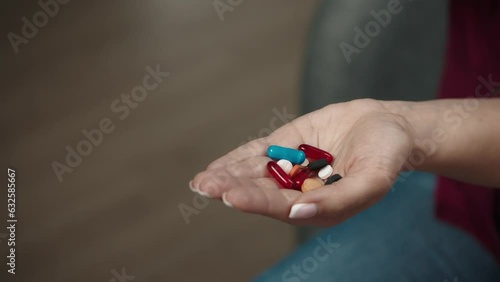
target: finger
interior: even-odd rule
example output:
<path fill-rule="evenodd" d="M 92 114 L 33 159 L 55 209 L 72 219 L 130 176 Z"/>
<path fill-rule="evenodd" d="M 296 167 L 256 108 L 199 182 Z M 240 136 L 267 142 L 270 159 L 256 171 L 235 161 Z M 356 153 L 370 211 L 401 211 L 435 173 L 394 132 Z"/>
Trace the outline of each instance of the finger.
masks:
<path fill-rule="evenodd" d="M 203 172 L 198 173 L 190 183 L 191 189 L 197 191 L 204 186 L 214 186 L 216 190 L 230 184 L 238 186 L 242 186 L 244 179 L 237 180 L 231 178 L 261 178 L 269 175 L 265 166 L 270 159 L 266 157 L 259 156 L 251 158 L 215 169 L 202 171 Z M 216 182 L 212 184 L 208 184 L 211 182 Z M 202 191 L 206 189 L 203 187 Z"/>
<path fill-rule="evenodd" d="M 298 120 L 296 120 L 279 128 L 269 136 L 253 140 L 239 147 L 211 163 L 207 168 L 207 170 L 212 170 L 236 163 L 252 157 L 261 156 L 266 156 L 266 151 L 269 146 L 273 144 L 293 148 L 297 148 L 302 143 L 304 143 L 304 139 L 300 130 L 298 130 Z"/>
<path fill-rule="evenodd" d="M 246 212 L 268 216 L 285 221 L 289 221 L 288 216 L 291 205 L 299 198 L 302 193 L 298 191 L 289 189 L 270 189 L 260 188 L 250 189 L 247 187 L 241 187 L 229 190 L 223 194 L 223 200 L 225 204 L 233 208 Z"/>
<path fill-rule="evenodd" d="M 267 188 L 278 189 L 279 187 L 273 178 L 267 177 L 257 177 L 257 174 L 262 174 L 264 176 L 265 172 L 259 170 L 262 169 L 253 170 L 255 169 L 244 170 L 246 174 L 253 176 L 251 177 L 247 177 L 241 176 L 242 172 L 236 173 L 239 175 L 233 175 L 226 169 L 214 169 L 216 170 L 205 171 L 198 174 L 190 184 L 192 190 L 210 198 L 221 198 L 223 193 L 227 191 L 238 187 L 261 188 Z M 264 164 L 266 160 L 256 160 L 261 163 Z M 250 163 L 245 164 L 250 166 Z M 260 166 L 265 168 L 265 165 Z"/>
<path fill-rule="evenodd" d="M 389 188 L 385 179 L 381 172 L 377 172 L 359 171 L 361 172 L 351 174 L 332 184 L 321 187 L 301 195 L 293 205 L 290 211 L 289 217 L 295 219 L 304 219 L 314 217 L 324 217 L 329 218 L 332 225 L 339 223 L 372 205 L 382 198 Z"/>
<path fill-rule="evenodd" d="M 214 177 L 221 178 L 221 175 L 228 174 L 235 177 L 250 178 L 259 178 L 263 177 L 268 176 L 267 168 L 267 164 L 270 160 L 269 158 L 261 156 L 257 156 L 238 162 L 214 169 L 210 170 L 206 170 L 199 173 L 195 176 L 194 180 L 194 184 L 198 185 L 201 179 L 203 179 L 207 177 L 214 178 Z"/>
<path fill-rule="evenodd" d="M 242 161 L 246 159 L 258 156 L 265 156 L 267 148 L 270 144 L 270 137 L 264 137 L 249 142 L 235 149 L 227 154 L 212 162 L 207 168 L 207 170 L 213 170 Z"/>
<path fill-rule="evenodd" d="M 228 190 L 231 187 L 251 186 L 255 185 L 250 178 L 239 177 L 235 177 L 230 174 L 224 169 L 217 169 L 210 171 L 205 171 L 197 174 L 194 178 L 192 182 L 192 190 L 204 196 L 211 198 L 220 198 L 223 192 Z"/>
<path fill-rule="evenodd" d="M 267 169 L 267 164 L 271 159 L 267 157 L 263 156 L 255 156 L 257 157 L 252 157 L 239 162 L 237 162 L 224 166 L 224 169 L 230 174 L 236 177 L 259 178 L 269 176 Z"/>

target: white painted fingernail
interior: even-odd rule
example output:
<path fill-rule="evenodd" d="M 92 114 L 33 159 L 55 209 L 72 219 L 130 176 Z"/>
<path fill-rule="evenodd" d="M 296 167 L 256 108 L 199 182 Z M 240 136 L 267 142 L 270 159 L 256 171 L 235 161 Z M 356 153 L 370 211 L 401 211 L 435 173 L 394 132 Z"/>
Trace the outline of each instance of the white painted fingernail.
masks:
<path fill-rule="evenodd" d="M 193 180 L 189 181 L 189 186 L 190 190 L 192 190 L 194 192 L 198 192 L 196 188 L 194 186 Z"/>
<path fill-rule="evenodd" d="M 316 204 L 306 203 L 300 203 L 292 206 L 289 216 L 289 218 L 294 219 L 305 219 L 310 218 L 316 215 L 318 211 Z"/>
<path fill-rule="evenodd" d="M 226 197 L 227 193 L 226 191 L 225 193 L 223 193 L 222 197 L 223 203 L 227 206 L 231 208 L 233 208 L 233 205 L 228 201 Z"/>
<path fill-rule="evenodd" d="M 206 192 L 198 190 L 194 191 L 196 192 L 200 195 L 208 198 L 213 198 L 211 195 Z"/>

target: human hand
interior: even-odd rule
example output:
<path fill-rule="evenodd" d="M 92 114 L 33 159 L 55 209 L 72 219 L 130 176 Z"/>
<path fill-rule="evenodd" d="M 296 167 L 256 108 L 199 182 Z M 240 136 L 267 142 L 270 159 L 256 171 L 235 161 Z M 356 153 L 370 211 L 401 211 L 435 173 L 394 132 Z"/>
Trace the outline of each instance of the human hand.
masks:
<path fill-rule="evenodd" d="M 383 197 L 395 179 L 414 148 L 411 125 L 406 118 L 388 109 L 386 102 L 366 99 L 334 104 L 296 119 L 280 128 L 267 137 L 254 140 L 234 150 L 210 164 L 205 171 L 198 173 L 190 184 L 192 190 L 208 197 L 222 199 L 226 205 L 241 211 L 269 216 L 292 224 L 329 226 L 339 223 L 372 205 Z M 269 145 L 274 144 L 286 147 L 294 148 L 303 143 L 308 144 L 329 152 L 336 158 L 333 165 L 334 171 L 344 177 L 338 182 L 304 193 L 295 190 L 281 189 L 267 171 L 266 164 L 270 160 L 266 155 L 266 150 Z"/>

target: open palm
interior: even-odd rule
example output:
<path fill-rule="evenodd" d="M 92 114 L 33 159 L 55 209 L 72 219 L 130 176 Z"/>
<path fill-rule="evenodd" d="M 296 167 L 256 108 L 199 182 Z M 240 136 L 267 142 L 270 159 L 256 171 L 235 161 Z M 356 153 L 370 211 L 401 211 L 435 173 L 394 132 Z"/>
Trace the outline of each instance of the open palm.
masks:
<path fill-rule="evenodd" d="M 252 141 L 234 150 L 210 164 L 205 171 L 199 173 L 190 184 L 191 189 L 203 195 L 213 198 L 223 199 L 226 205 L 242 211 L 264 215 L 295 224 L 328 226 L 336 224 L 370 206 L 383 197 L 412 152 L 413 144 L 408 123 L 404 118 L 387 110 L 383 103 L 371 100 L 358 100 L 347 103 L 334 104 L 296 119 L 278 129 L 269 136 Z M 267 171 L 266 164 L 270 160 L 266 155 L 266 150 L 269 145 L 274 144 L 287 147 L 296 148 L 303 142 L 329 152 L 336 158 L 333 165 L 334 171 L 344 177 L 338 182 L 304 193 L 295 190 L 281 189 Z"/>

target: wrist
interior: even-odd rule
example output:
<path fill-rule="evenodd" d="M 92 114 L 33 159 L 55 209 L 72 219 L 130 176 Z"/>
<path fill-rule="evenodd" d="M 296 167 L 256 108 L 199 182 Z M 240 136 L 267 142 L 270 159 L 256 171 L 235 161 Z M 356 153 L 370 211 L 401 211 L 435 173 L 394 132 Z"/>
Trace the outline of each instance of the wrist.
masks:
<path fill-rule="evenodd" d="M 431 171 L 434 164 L 440 153 L 439 147 L 446 141 L 446 132 L 440 125 L 440 121 L 439 116 L 442 111 L 439 104 L 434 102 L 418 102 L 396 101 L 387 101 L 385 105 L 388 111 L 399 116 L 404 122 L 405 129 L 407 132 L 411 143 L 412 149 L 404 168 L 407 170 L 418 170 Z"/>

